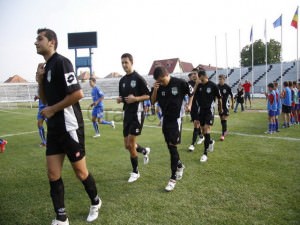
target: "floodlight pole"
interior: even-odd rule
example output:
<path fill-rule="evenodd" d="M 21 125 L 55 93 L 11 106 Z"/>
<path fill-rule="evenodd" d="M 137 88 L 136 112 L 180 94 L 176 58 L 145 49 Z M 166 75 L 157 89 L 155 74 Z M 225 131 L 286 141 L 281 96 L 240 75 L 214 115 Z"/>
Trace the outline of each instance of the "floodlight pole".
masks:
<path fill-rule="evenodd" d="M 92 48 L 89 48 L 90 62 L 90 67 L 89 65 L 90 71 L 90 79 L 91 79 L 93 74 L 92 73 L 92 57 L 93 51 L 92 53 Z"/>

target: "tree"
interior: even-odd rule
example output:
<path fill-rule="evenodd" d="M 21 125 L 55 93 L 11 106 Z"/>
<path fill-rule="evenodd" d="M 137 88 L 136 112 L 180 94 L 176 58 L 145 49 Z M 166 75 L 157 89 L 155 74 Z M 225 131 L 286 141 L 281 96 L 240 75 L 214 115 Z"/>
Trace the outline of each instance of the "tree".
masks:
<path fill-rule="evenodd" d="M 267 42 L 267 48 L 268 53 L 267 62 L 268 64 L 279 63 L 280 61 L 280 56 L 281 44 L 273 39 L 270 39 L 270 42 Z M 256 40 L 253 44 L 254 58 L 253 64 L 256 65 L 261 65 L 266 63 L 265 60 L 265 43 L 260 39 Z M 242 49 L 241 56 L 241 65 L 245 67 L 251 66 L 252 64 L 252 43 L 251 45 L 247 45 Z"/>

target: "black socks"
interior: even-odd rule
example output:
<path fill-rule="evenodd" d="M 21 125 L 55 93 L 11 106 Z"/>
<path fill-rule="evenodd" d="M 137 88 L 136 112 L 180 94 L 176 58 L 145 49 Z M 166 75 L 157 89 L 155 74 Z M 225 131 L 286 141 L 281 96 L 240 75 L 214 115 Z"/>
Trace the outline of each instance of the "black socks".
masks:
<path fill-rule="evenodd" d="M 130 158 L 133 170 L 134 173 L 138 173 L 138 157 L 132 158 L 133 157 Z"/>
<path fill-rule="evenodd" d="M 64 202 L 64 186 L 63 182 L 61 178 L 57 179 L 59 180 L 54 181 L 50 181 L 50 193 L 52 200 L 54 208 L 56 215 L 56 219 L 61 221 L 65 221 L 67 219 Z"/>
<path fill-rule="evenodd" d="M 97 190 L 95 181 L 92 175 L 92 174 L 89 173 L 88 177 L 83 181 L 82 182 L 89 197 L 92 205 L 97 205 L 99 202 L 100 201 L 98 196 L 97 194 Z"/>

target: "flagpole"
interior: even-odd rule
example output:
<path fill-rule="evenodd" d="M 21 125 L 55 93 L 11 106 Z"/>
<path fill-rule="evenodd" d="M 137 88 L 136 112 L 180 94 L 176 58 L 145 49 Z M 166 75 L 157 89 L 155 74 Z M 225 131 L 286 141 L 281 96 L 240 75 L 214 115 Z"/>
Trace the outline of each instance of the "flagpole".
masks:
<path fill-rule="evenodd" d="M 241 64 L 241 41 L 240 32 L 240 28 L 239 31 L 239 56 L 240 66 L 239 64 L 240 68 L 240 79 L 239 79 L 241 83 L 241 75 L 242 71 Z"/>
<path fill-rule="evenodd" d="M 228 69 L 228 57 L 227 42 L 227 33 L 225 33 L 225 44 L 226 50 L 225 48 L 226 52 L 226 72 L 227 84 L 229 85 Z"/>
<path fill-rule="evenodd" d="M 267 74 L 268 66 L 267 67 L 268 60 L 267 62 L 268 58 L 268 53 L 267 38 L 267 26 L 266 28 L 267 24 L 266 19 L 265 20 L 265 33 L 264 31 L 265 39 L 265 65 L 266 75 L 265 88 L 265 92 L 267 92 L 267 88 L 268 76 L 268 72 Z"/>
<path fill-rule="evenodd" d="M 297 83 L 299 83 L 300 82 L 299 79 L 299 65 L 298 50 L 298 21 L 297 24 L 297 60 L 296 58 L 297 62 L 296 60 L 297 70 Z M 298 9 L 297 10 L 298 12 Z"/>
<path fill-rule="evenodd" d="M 251 81 L 252 79 L 251 83 L 253 86 L 253 82 L 254 70 L 254 59 L 253 44 L 253 38 L 254 40 L 253 36 L 254 34 L 253 29 L 253 25 L 252 28 L 252 70 L 251 71 L 252 73 L 252 77 Z M 252 97 L 253 99 L 254 89 L 254 85 L 252 88 Z"/>
<path fill-rule="evenodd" d="M 281 84 L 281 92 L 283 88 L 282 87 L 283 83 L 282 81 L 283 67 L 283 63 L 282 65 L 283 58 L 282 53 L 283 55 L 283 42 L 282 44 L 283 37 L 282 39 L 283 35 L 283 31 L 282 33 L 283 28 L 283 24 L 282 19 L 283 21 L 282 15 L 281 13 L 281 53 L 280 57 L 281 65 L 281 72 L 280 76 Z"/>
<path fill-rule="evenodd" d="M 218 67 L 217 56 L 217 39 L 215 35 L 215 53 L 216 67 L 215 73 L 216 77 L 216 83 L 218 83 L 218 72 L 217 69 L 218 71 L 217 65 Z"/>

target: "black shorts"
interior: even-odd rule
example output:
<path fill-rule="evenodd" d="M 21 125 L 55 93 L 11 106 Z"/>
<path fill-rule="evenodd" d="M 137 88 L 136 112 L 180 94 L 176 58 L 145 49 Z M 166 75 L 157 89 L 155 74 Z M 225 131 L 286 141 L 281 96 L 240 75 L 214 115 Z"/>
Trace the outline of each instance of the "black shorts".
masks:
<path fill-rule="evenodd" d="M 207 109 L 200 109 L 199 118 L 200 124 L 201 126 L 208 125 L 212 126 L 214 122 L 214 109 L 210 109 L 211 108 Z"/>
<path fill-rule="evenodd" d="M 222 111 L 223 109 L 222 113 L 219 113 L 219 116 L 229 116 L 229 109 L 227 107 L 223 107 Z"/>
<path fill-rule="evenodd" d="M 191 110 L 190 114 L 191 116 L 191 121 L 199 120 L 199 112 L 197 107 L 192 107 Z"/>
<path fill-rule="evenodd" d="M 291 106 L 283 105 L 282 106 L 282 113 L 291 113 Z"/>
<path fill-rule="evenodd" d="M 47 134 L 47 140 L 46 155 L 66 154 L 71 162 L 75 162 L 81 160 L 85 155 L 84 135 L 84 131 L 83 127 L 73 131 L 65 132 L 58 132 L 48 131 Z"/>
<path fill-rule="evenodd" d="M 162 131 L 164 135 L 165 141 L 168 145 L 169 143 L 175 145 L 182 143 L 181 142 L 181 138 L 182 122 L 182 118 L 178 118 L 177 120 L 167 121 L 169 120 L 163 120 L 162 127 Z"/>
<path fill-rule="evenodd" d="M 137 136 L 141 134 L 143 126 L 145 115 L 144 117 L 144 112 L 138 112 L 136 113 L 124 113 L 123 126 L 123 136 L 126 137 L 129 135 L 132 135 Z"/>

